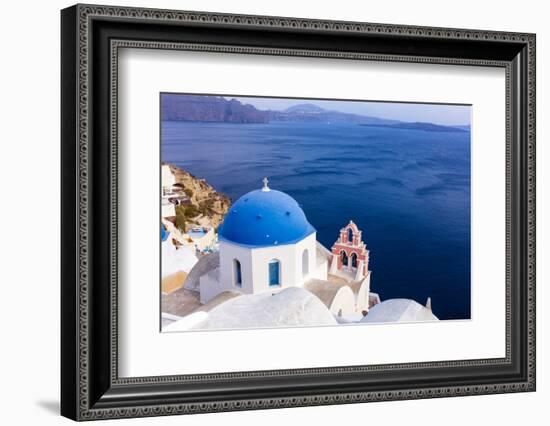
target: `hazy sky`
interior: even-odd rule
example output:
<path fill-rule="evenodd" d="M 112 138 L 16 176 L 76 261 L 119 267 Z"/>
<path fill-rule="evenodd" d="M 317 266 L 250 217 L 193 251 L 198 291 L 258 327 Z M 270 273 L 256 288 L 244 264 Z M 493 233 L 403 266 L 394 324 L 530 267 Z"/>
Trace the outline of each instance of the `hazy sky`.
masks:
<path fill-rule="evenodd" d="M 234 97 L 242 103 L 250 104 L 261 110 L 283 110 L 294 105 L 308 103 L 316 105 L 324 109 L 357 114 L 373 116 L 381 118 L 398 120 L 410 122 L 428 122 L 445 125 L 466 125 L 470 124 L 471 107 L 466 105 L 429 104 L 382 102 L 350 101 L 333 101 L 304 99 L 272 98 L 238 97 Z"/>

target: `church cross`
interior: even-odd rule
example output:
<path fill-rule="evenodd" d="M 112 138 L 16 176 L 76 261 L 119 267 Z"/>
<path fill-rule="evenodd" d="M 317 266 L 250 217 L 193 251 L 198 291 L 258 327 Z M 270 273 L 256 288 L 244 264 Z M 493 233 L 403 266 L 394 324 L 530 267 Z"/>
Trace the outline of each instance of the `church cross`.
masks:
<path fill-rule="evenodd" d="M 262 189 L 262 191 L 266 192 L 270 191 L 270 188 L 268 186 L 268 182 L 269 182 L 267 178 L 268 177 L 264 177 L 262 181 L 264 185 Z"/>

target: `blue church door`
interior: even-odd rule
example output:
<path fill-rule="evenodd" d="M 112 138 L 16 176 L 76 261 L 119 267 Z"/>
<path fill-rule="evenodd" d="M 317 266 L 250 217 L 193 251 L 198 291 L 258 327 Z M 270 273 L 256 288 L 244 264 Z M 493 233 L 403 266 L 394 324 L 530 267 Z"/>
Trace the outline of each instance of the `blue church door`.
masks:
<path fill-rule="evenodd" d="M 243 286 L 242 285 L 242 276 L 241 265 L 239 261 L 240 260 L 234 259 L 234 265 L 235 285 L 239 287 Z"/>
<path fill-rule="evenodd" d="M 276 260 L 274 260 L 269 262 L 269 285 L 272 286 L 276 286 L 280 285 L 280 262 Z"/>

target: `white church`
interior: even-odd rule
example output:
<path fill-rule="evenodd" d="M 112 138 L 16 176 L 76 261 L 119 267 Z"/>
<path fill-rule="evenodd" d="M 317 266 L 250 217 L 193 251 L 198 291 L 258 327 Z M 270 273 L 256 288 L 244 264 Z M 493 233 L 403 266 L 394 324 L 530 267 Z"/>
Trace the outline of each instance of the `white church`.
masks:
<path fill-rule="evenodd" d="M 293 198 L 283 192 L 270 188 L 264 177 L 263 188 L 246 193 L 234 203 L 218 229 L 219 251 L 200 257 L 187 276 L 183 290 L 196 294 L 198 307 L 162 329 L 168 331 L 179 331 L 191 329 L 245 328 L 374 322 L 427 321 L 437 320 L 431 309 L 430 301 L 426 307 L 410 299 L 392 299 L 382 302 L 377 294 L 370 291 L 371 273 L 369 269 L 369 251 L 362 239 L 362 231 L 351 221 L 341 229 L 338 237 L 330 250 L 317 241 L 315 228 L 308 222 L 304 212 Z"/>
<path fill-rule="evenodd" d="M 265 178 L 263 188 L 246 193 L 232 205 L 218 231 L 219 245 L 219 266 L 206 272 L 199 279 L 200 301 L 205 305 L 224 292 L 237 292 L 245 294 L 275 293 L 290 287 L 302 287 L 314 294 L 336 315 L 347 315 L 367 312 L 370 306 L 378 301 L 377 295 L 370 296 L 370 272 L 357 274 L 357 265 L 343 264 L 336 255 L 317 242 L 315 229 L 308 221 L 303 211 L 295 200 L 283 192 L 270 188 Z M 364 242 L 351 240 L 348 245 L 360 244 L 364 248 Z M 361 271 L 368 268 L 361 264 Z"/>
<path fill-rule="evenodd" d="M 219 282 L 211 280 L 201 280 L 201 301 L 206 302 L 221 292 L 234 289 L 246 294 L 253 294 L 280 289 L 291 286 L 302 286 L 307 279 L 314 278 L 326 279 L 327 273 L 326 260 L 317 258 L 317 249 L 316 232 L 306 219 L 305 214 L 293 198 L 282 192 L 270 189 L 265 178 L 264 187 L 246 194 L 234 203 L 218 231 L 220 263 Z"/>

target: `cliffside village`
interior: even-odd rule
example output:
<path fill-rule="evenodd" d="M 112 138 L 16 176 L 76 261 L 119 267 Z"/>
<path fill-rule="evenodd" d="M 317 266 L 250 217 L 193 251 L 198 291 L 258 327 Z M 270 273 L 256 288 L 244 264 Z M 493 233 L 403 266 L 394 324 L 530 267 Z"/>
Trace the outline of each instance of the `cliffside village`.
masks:
<path fill-rule="evenodd" d="M 163 164 L 161 170 L 161 309 L 162 331 L 330 325 L 368 323 L 436 321 L 429 297 L 424 305 L 409 299 L 392 299 L 381 301 L 379 295 L 371 290 L 371 271 L 369 267 L 369 253 L 361 231 L 351 219 L 342 227 L 330 250 L 317 241 L 315 228 L 309 223 L 304 212 L 295 200 L 286 193 L 270 187 L 266 178 L 262 186 L 243 195 L 231 205 L 228 198 L 218 193 L 207 183 L 172 165 Z"/>

